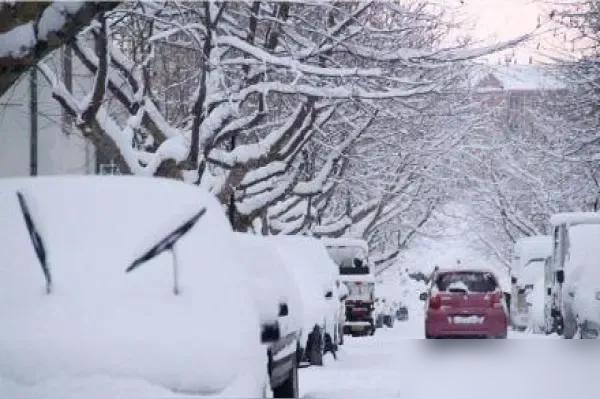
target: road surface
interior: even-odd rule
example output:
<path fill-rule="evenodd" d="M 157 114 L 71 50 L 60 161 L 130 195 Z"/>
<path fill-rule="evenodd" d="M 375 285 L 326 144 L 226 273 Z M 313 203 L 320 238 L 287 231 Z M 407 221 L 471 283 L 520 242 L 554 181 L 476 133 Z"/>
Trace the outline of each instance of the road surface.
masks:
<path fill-rule="evenodd" d="M 547 336 L 510 332 L 509 340 L 495 341 L 476 340 L 464 341 L 423 341 L 423 317 L 415 314 L 413 319 L 405 323 L 397 322 L 394 328 L 379 329 L 373 337 L 348 337 L 336 361 L 328 354 L 324 367 L 309 367 L 300 371 L 301 397 L 308 399 L 387 398 L 458 398 L 462 399 L 479 398 L 491 399 L 510 398 L 535 398 L 554 399 L 595 397 L 600 387 L 597 364 L 600 354 L 593 342 L 586 346 L 581 342 L 558 340 Z"/>

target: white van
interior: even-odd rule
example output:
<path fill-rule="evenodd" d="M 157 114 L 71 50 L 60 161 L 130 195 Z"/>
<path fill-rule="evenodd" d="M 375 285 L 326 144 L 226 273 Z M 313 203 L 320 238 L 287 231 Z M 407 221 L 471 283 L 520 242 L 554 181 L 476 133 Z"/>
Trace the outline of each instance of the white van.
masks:
<path fill-rule="evenodd" d="M 552 288 L 547 294 L 551 300 L 551 305 L 546 315 L 549 332 L 555 331 L 567 338 L 574 338 L 578 332 L 581 338 L 598 338 L 600 331 L 600 269 L 596 255 L 600 247 L 600 213 L 589 213 L 566 213 L 554 215 L 550 220 L 553 227 L 553 249 L 552 260 L 546 265 L 549 269 L 547 275 L 552 278 Z"/>

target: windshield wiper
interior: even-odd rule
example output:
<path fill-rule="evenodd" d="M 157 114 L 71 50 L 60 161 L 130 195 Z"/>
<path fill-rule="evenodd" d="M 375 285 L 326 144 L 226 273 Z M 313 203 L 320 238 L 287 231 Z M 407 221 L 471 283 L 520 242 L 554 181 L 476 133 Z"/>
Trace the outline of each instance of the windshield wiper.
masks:
<path fill-rule="evenodd" d="M 126 274 L 134 270 L 144 263 L 159 255 L 163 252 L 168 250 L 171 252 L 173 259 L 174 284 L 173 291 L 175 295 L 179 295 L 178 272 L 178 264 L 176 252 L 174 247 L 178 240 L 186 234 L 198 221 L 206 212 L 206 208 L 202 208 L 201 210 L 152 247 L 145 253 L 134 261 L 126 270 Z"/>
<path fill-rule="evenodd" d="M 37 256 L 40 262 L 41 266 L 46 282 L 46 293 L 50 295 L 52 288 L 52 280 L 50 271 L 47 264 L 46 252 L 43 241 L 33 220 L 25 198 L 22 193 L 17 191 L 17 195 L 21 211 L 25 221 L 30 237 L 32 243 Z"/>

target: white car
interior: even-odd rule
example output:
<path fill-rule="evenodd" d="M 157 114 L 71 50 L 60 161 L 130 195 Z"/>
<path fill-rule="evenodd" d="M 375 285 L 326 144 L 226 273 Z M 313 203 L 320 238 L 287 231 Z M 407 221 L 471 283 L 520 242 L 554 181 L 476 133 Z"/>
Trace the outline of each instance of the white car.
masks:
<path fill-rule="evenodd" d="M 337 347 L 338 334 L 341 330 L 340 322 L 343 318 L 339 301 L 342 294 L 339 289 L 339 271 L 337 266 L 329 256 L 323 244 L 317 239 L 304 236 L 287 236 L 283 235 L 266 238 L 273 242 L 300 290 L 304 309 L 301 345 L 304 349 L 303 359 L 314 365 L 322 365 L 324 353 L 331 352 L 335 355 Z"/>
<path fill-rule="evenodd" d="M 261 236 L 241 233 L 236 233 L 238 248 L 247 260 L 245 265 L 246 277 L 253 292 L 253 296 L 259 310 L 263 333 L 271 335 L 263 337 L 266 347 L 268 359 L 270 383 L 274 397 L 298 397 L 298 365 L 302 352 L 300 340 L 302 329 L 303 308 L 300 291 L 292 276 L 285 266 L 284 261 L 270 241 Z"/>
<path fill-rule="evenodd" d="M 600 270 L 597 264 L 597 260 L 592 253 L 597 249 L 600 238 L 600 224 L 583 224 L 572 226 L 569 233 L 570 242 L 565 262 L 565 281 L 563 291 L 563 299 L 565 319 L 565 324 L 576 322 L 581 338 L 600 338 Z"/>
<path fill-rule="evenodd" d="M 259 316 L 240 268 L 245 261 L 235 249 L 236 242 L 219 203 L 214 197 L 198 187 L 171 180 L 133 177 L 50 177 L 0 180 L 0 254 L 0 381 L 13 392 L 44 384 L 44 397 L 65 397 L 64 385 L 77 386 L 79 397 L 88 397 L 85 387 L 74 382 L 100 378 L 104 381 L 144 381 L 168 392 L 229 397 L 255 397 L 264 395 L 267 383 L 267 358 L 260 342 Z"/>

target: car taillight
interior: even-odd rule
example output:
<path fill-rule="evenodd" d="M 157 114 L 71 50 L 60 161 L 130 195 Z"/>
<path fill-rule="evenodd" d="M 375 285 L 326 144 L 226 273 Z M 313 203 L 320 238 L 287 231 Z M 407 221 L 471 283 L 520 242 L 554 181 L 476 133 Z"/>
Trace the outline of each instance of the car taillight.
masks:
<path fill-rule="evenodd" d="M 502 292 L 495 292 L 497 293 L 493 293 L 490 298 L 490 306 L 493 308 L 502 308 L 502 300 L 503 296 Z"/>
<path fill-rule="evenodd" d="M 439 309 L 441 306 L 441 298 L 439 295 L 435 295 L 431 297 L 429 304 L 429 308 L 434 309 Z"/>

